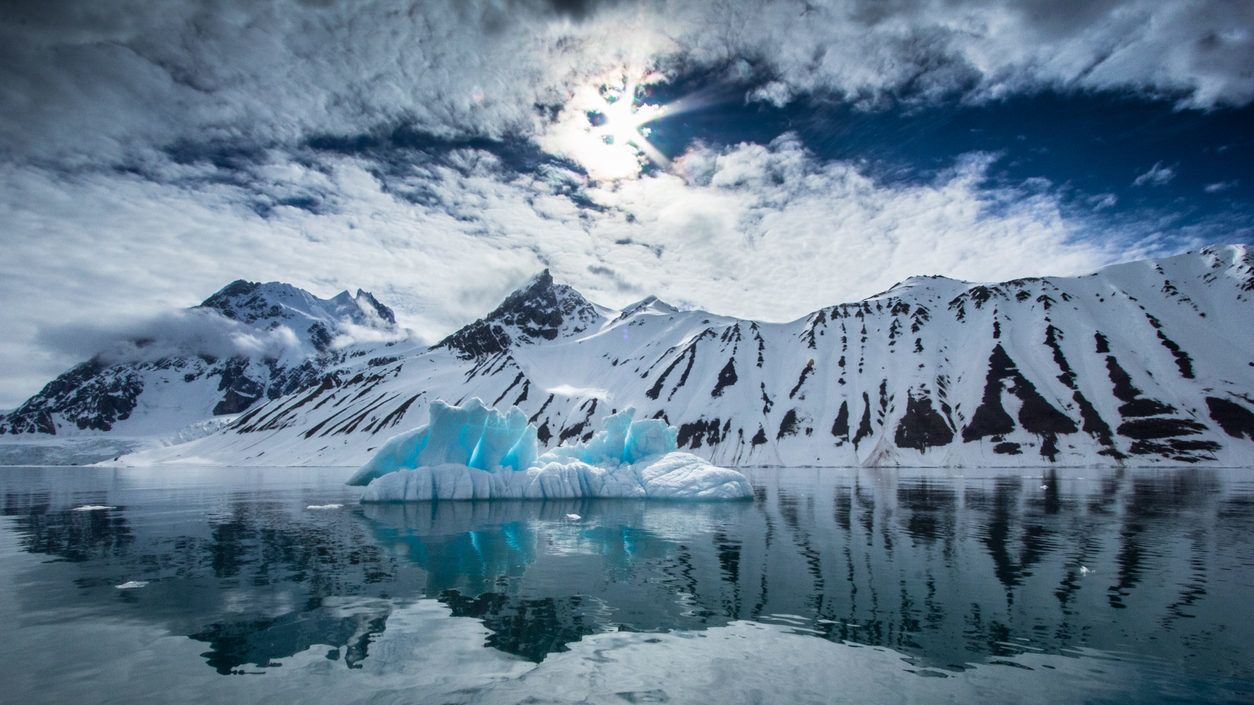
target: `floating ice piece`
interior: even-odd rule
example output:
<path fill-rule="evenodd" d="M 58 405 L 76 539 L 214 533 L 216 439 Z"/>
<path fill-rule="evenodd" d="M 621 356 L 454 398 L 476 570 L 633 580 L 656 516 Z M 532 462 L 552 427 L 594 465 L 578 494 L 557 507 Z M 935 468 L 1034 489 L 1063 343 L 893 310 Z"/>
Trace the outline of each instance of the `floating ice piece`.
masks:
<path fill-rule="evenodd" d="M 71 510 L 74 511 L 80 511 L 85 512 L 89 511 L 112 510 L 116 509 L 116 506 L 100 505 L 82 505 Z"/>
<path fill-rule="evenodd" d="M 1082 576 L 1087 575 L 1091 572 L 1093 572 L 1091 569 L 1085 566 L 1081 565 L 1079 571 Z"/>
<path fill-rule="evenodd" d="M 319 505 L 310 505 L 306 507 L 306 510 L 333 510 L 342 508 L 344 506 L 342 504 L 334 503 Z"/>
<path fill-rule="evenodd" d="M 429 406 L 430 423 L 394 437 L 384 444 L 366 464 L 347 481 L 349 485 L 365 486 L 375 479 L 399 469 L 450 464 L 462 465 L 483 470 L 494 470 L 502 467 L 519 470 L 529 466 L 535 461 L 537 440 L 535 427 L 527 423 L 525 414 L 515 406 L 506 414 L 486 408 L 477 397 L 460 407 L 449 405 L 437 400 Z"/>
<path fill-rule="evenodd" d="M 753 496 L 748 480 L 736 470 L 717 467 L 692 454 L 676 452 L 676 429 L 657 419 L 633 420 L 634 409 L 629 408 L 604 420 L 602 431 L 583 444 L 555 448 L 538 457 L 536 429 L 517 406 L 504 413 L 486 407 L 476 398 L 459 407 L 436 401 L 431 406 L 429 424 L 391 438 L 347 483 L 366 486 L 363 502 L 416 501 L 443 499 L 508 499 L 601 497 L 677 499 L 741 499 Z"/>
<path fill-rule="evenodd" d="M 579 514 L 569 513 L 565 515 L 566 519 L 573 521 L 578 521 L 582 518 Z"/>
<path fill-rule="evenodd" d="M 713 500 L 749 498 L 753 494 L 746 477 L 734 470 L 716 467 L 692 454 L 674 452 L 636 463 L 611 466 L 589 464 L 576 460 L 546 463 L 519 471 L 489 472 L 454 463 L 398 470 L 378 477 L 367 486 L 362 496 L 362 502 L 506 499 L 632 498 Z"/>
<path fill-rule="evenodd" d="M 628 408 L 604 419 L 602 431 L 586 443 L 555 448 L 541 456 L 539 460 L 573 458 L 589 464 L 600 464 L 635 463 L 647 458 L 677 450 L 677 430 L 659 419 L 633 420 L 634 408 Z"/>
<path fill-rule="evenodd" d="M 148 581 L 136 581 L 128 581 L 114 586 L 116 589 L 123 590 L 139 589 L 148 585 Z"/>

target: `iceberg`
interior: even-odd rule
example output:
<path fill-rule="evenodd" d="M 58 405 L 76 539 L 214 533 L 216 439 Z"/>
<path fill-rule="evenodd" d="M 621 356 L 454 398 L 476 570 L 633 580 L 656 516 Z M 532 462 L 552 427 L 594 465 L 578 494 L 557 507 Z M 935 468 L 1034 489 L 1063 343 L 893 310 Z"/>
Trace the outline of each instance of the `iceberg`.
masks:
<path fill-rule="evenodd" d="M 753 491 L 746 477 L 736 470 L 715 466 L 692 454 L 676 451 L 677 430 L 659 419 L 635 419 L 632 407 L 605 418 L 602 430 L 586 442 L 538 453 L 536 429 L 517 406 L 503 412 L 486 407 L 477 397 L 458 407 L 437 400 L 430 405 L 428 424 L 391 438 L 349 480 L 348 485 L 365 486 L 362 502 L 500 499 L 638 498 L 682 500 L 726 500 L 751 498 Z"/>

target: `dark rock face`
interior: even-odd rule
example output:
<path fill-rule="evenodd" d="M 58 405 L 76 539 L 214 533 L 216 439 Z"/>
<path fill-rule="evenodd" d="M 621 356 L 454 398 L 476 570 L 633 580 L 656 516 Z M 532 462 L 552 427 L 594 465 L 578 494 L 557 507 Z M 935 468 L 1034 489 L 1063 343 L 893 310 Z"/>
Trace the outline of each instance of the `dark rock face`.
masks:
<path fill-rule="evenodd" d="M 1014 421 L 1001 405 L 1001 394 L 1006 390 L 1018 397 L 1022 403 L 1018 416 L 1019 423 L 1025 430 L 1043 437 L 1042 454 L 1052 460 L 1056 453 L 1056 435 L 1078 432 L 1077 426 L 1070 418 L 1048 403 L 1020 371 L 1000 343 L 995 345 L 989 359 L 986 383 L 981 402 L 962 434 L 965 443 L 981 438 L 1008 434 L 1016 428 Z"/>
<path fill-rule="evenodd" d="M 1244 437 L 1254 441 L 1254 412 L 1238 403 L 1226 399 L 1215 397 L 1207 397 L 1206 401 L 1210 415 L 1228 435 L 1238 438 Z"/>
<path fill-rule="evenodd" d="M 838 443 L 849 440 L 849 412 L 847 400 L 842 400 L 841 405 L 833 423 L 831 430 L 831 434 L 838 439 Z"/>
<path fill-rule="evenodd" d="M 795 409 L 789 409 L 782 420 L 776 438 L 781 439 L 785 437 L 795 435 L 798 430 L 798 416 Z"/>
<path fill-rule="evenodd" d="M 862 395 L 863 407 L 863 411 L 856 434 L 852 440 L 855 446 L 859 445 L 861 441 L 871 436 L 872 432 L 871 419 L 871 406 L 868 394 L 864 391 Z"/>
<path fill-rule="evenodd" d="M 1072 397 L 1081 416 L 1082 430 L 1097 439 L 1105 448 L 1098 452 L 1118 459 L 1124 456 L 1114 448 L 1111 429 L 1096 410 L 1088 399 L 1080 390 L 1077 384 L 1077 375 L 1062 350 L 1060 343 L 1062 332 L 1049 323 L 1046 328 L 1044 343 L 1050 349 L 1054 361 L 1061 374 L 1056 378 L 1072 390 Z M 1106 342 L 1102 336 L 1098 342 L 1099 347 Z"/>
<path fill-rule="evenodd" d="M 250 311 L 257 315 L 262 310 L 269 310 L 269 306 L 257 299 L 256 295 L 261 285 L 259 283 L 242 280 L 236 280 L 203 301 L 200 306 L 204 308 L 212 308 L 228 318 L 235 320 L 241 320 L 241 311 Z"/>
<path fill-rule="evenodd" d="M 930 397 L 912 395 L 908 397 L 906 410 L 896 429 L 895 440 L 898 447 L 922 451 L 928 448 L 949 444 L 954 439 L 954 433 L 947 422 L 933 407 Z"/>
<path fill-rule="evenodd" d="M 733 358 L 729 358 L 726 364 L 719 373 L 716 384 L 711 393 L 712 397 L 720 397 L 725 389 L 738 381 Z"/>
<path fill-rule="evenodd" d="M 555 340 L 563 330 L 570 333 L 581 332 L 597 321 L 599 315 L 594 307 L 575 290 L 567 286 L 555 284 L 547 268 L 523 288 L 516 291 L 485 317 L 457 331 L 438 343 L 434 347 L 455 350 L 464 360 L 495 354 L 506 350 L 511 343 L 532 340 Z"/>
<path fill-rule="evenodd" d="M 0 419 L 0 433 L 20 434 L 25 433 L 56 434 L 56 427 L 52 414 L 59 414 L 82 430 L 110 431 L 117 421 L 127 419 L 136 406 L 144 387 L 142 375 L 138 370 L 124 366 L 107 366 L 99 357 L 71 369 L 48 384 L 36 395 L 8 415 Z"/>
<path fill-rule="evenodd" d="M 315 323 L 310 326 L 308 330 L 310 340 L 314 347 L 319 352 L 325 352 L 330 348 L 334 338 L 326 326 L 321 323 Z"/>
<path fill-rule="evenodd" d="M 229 359 L 221 370 L 218 390 L 225 394 L 213 409 L 215 415 L 235 414 L 244 411 L 264 393 L 264 385 L 246 375 L 250 360 L 245 357 L 239 356 Z"/>
<path fill-rule="evenodd" d="M 686 384 L 697 357 L 697 345 L 706 334 L 704 333 L 695 340 L 687 345 L 679 356 L 675 357 L 658 378 L 650 389 L 646 391 L 646 396 L 652 399 L 658 399 L 665 383 L 672 373 L 682 361 L 686 361 L 686 365 L 678 380 L 672 388 L 667 398 L 667 402 Z"/>
<path fill-rule="evenodd" d="M 1212 441 L 1188 438 L 1206 430 L 1205 426 L 1190 419 L 1178 417 L 1176 407 L 1145 396 L 1133 383 L 1130 376 L 1112 353 L 1107 355 L 1106 360 L 1108 374 L 1115 397 L 1123 402 L 1118 410 L 1124 421 L 1116 428 L 1116 433 L 1133 441 L 1127 450 L 1134 455 L 1155 455 L 1185 462 L 1195 462 L 1214 459 L 1213 453 L 1219 449 L 1219 445 Z M 1102 344 L 1103 338 L 1099 338 L 1099 351 L 1104 347 L 1109 353 L 1109 347 Z"/>
<path fill-rule="evenodd" d="M 796 398 L 798 393 L 805 384 L 807 379 L 813 372 L 815 368 L 815 361 L 810 359 L 800 373 L 797 383 L 791 390 L 789 394 L 789 399 Z M 804 395 L 801 396 L 804 400 Z"/>
<path fill-rule="evenodd" d="M 751 444 L 754 446 L 763 445 L 767 443 L 767 437 L 764 428 L 760 427 L 751 440 Z"/>
<path fill-rule="evenodd" d="M 703 444 L 708 445 L 715 445 L 721 442 L 724 428 L 720 426 L 720 419 L 715 418 L 682 424 L 678 427 L 677 442 L 677 447 L 696 449 L 701 448 Z M 726 428 L 731 428 L 729 423 Z"/>

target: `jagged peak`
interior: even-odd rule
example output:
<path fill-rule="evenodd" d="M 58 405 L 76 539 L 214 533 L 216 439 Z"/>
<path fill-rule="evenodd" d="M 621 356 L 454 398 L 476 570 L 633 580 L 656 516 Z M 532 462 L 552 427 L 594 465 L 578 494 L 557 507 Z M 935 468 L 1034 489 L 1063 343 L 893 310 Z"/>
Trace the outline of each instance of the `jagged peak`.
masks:
<path fill-rule="evenodd" d="M 264 283 L 239 279 L 230 283 L 207 298 L 196 308 L 211 309 L 228 318 L 253 325 L 259 321 L 301 318 L 333 324 L 341 320 L 348 320 L 356 324 L 380 328 L 394 327 L 396 323 L 393 311 L 377 301 L 373 295 L 360 289 L 353 296 L 347 289 L 328 299 L 322 299 L 306 290 L 284 282 L 273 281 Z"/>
<path fill-rule="evenodd" d="M 200 303 L 198 307 L 220 309 L 226 308 L 230 302 L 241 297 L 252 295 L 262 284 L 242 279 L 238 279 L 231 282 L 206 298 Z"/>
<path fill-rule="evenodd" d="M 519 287 L 515 291 L 529 290 L 535 288 L 550 288 L 554 286 L 554 281 L 550 269 L 546 267 L 539 272 L 530 277 Z"/>
<path fill-rule="evenodd" d="M 556 283 L 547 268 L 530 278 L 506 297 L 503 302 L 484 317 L 464 327 L 433 346 L 451 348 L 468 357 L 501 352 L 514 342 L 523 343 L 540 339 L 551 340 L 586 330 L 604 319 L 601 311 L 571 286 Z"/>
<path fill-rule="evenodd" d="M 395 325 L 396 321 L 394 311 L 389 307 L 383 304 L 370 292 L 358 288 L 353 298 L 356 305 L 364 311 L 372 312 L 385 322 L 391 325 Z"/>
<path fill-rule="evenodd" d="M 545 316 L 555 310 L 567 313 L 580 309 L 595 310 L 594 306 L 575 289 L 568 285 L 556 283 L 549 269 L 546 268 L 531 277 L 507 296 L 502 303 L 486 316 L 486 320 L 493 320 L 519 314 Z"/>

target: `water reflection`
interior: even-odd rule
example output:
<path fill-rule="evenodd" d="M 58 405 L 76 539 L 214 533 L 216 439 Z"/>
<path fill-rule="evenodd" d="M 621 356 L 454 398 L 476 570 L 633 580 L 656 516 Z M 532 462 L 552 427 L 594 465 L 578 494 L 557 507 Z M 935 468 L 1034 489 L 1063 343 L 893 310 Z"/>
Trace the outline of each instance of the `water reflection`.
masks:
<path fill-rule="evenodd" d="M 961 475 L 828 469 L 758 470 L 753 503 L 685 505 L 611 501 L 456 503 L 358 506 L 333 482 L 313 497 L 299 479 L 278 487 L 197 486 L 162 490 L 84 476 L 53 480 L 43 471 L 11 472 L 0 478 L 6 526 L 22 553 L 48 558 L 15 574 L 21 613 L 31 622 L 102 618 L 144 621 L 205 644 L 204 662 L 223 675 L 266 670 L 313 649 L 338 667 L 355 668 L 375 656 L 371 649 L 395 611 L 421 598 L 436 598 L 455 616 L 473 617 L 487 628 L 486 647 L 537 662 L 594 633 L 702 630 L 746 620 L 784 625 L 794 633 L 839 642 L 892 648 L 907 655 L 912 669 L 943 675 L 1029 653 L 1075 654 L 1092 649 L 1171 661 L 1195 678 L 1215 674 L 1250 679 L 1253 627 L 1232 615 L 1254 576 L 1254 485 L 1238 473 L 1192 469 L 1177 471 L 1048 471 L 1037 474 Z M 343 501 L 343 512 L 305 511 L 314 502 Z M 142 591 L 117 591 L 113 586 L 126 580 L 150 581 Z M 115 506 L 110 511 L 70 511 L 84 502 Z"/>

